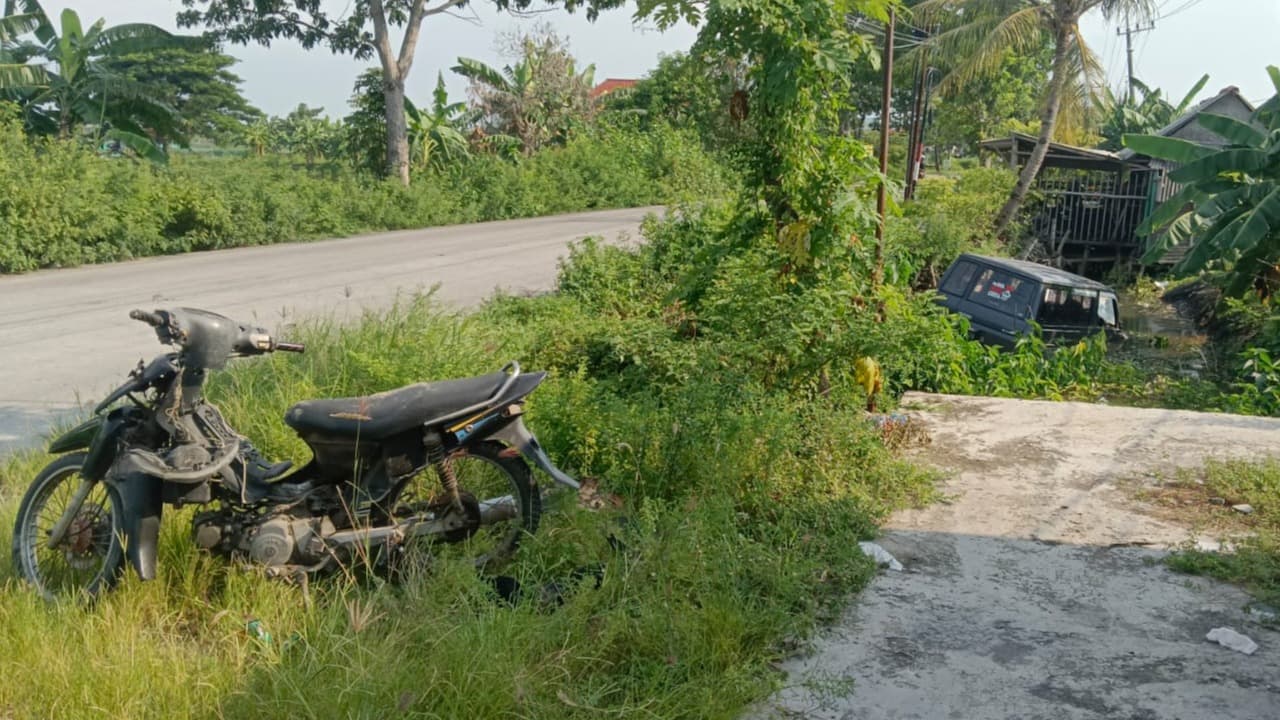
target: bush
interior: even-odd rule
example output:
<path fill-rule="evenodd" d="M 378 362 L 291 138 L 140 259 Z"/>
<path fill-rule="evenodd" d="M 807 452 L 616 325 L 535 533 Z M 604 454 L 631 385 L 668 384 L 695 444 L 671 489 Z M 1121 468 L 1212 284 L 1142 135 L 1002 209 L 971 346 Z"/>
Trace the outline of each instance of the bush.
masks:
<path fill-rule="evenodd" d="M 696 201 L 723 196 L 731 190 L 725 173 L 689 133 L 663 127 L 644 133 L 603 128 L 516 162 L 485 154 L 444 170 L 419 175 L 411 188 L 374 180 L 338 164 L 308 170 L 292 165 L 288 158 L 216 158 L 176 154 L 167 168 L 102 157 L 85 147 L 49 139 L 26 139 L 16 120 L 0 118 L 0 274 L 156 255 L 349 235 L 359 233 L 617 207 Z"/>
<path fill-rule="evenodd" d="M 929 177 L 919 182 L 914 201 L 904 204 L 902 217 L 893 218 L 887 227 L 888 263 L 903 280 L 923 288 L 933 288 L 949 264 L 962 252 L 1002 254 L 1005 250 L 991 232 L 995 214 L 1007 198 L 1016 180 L 1016 175 L 1005 168 L 976 168 L 962 172 L 956 177 Z"/>

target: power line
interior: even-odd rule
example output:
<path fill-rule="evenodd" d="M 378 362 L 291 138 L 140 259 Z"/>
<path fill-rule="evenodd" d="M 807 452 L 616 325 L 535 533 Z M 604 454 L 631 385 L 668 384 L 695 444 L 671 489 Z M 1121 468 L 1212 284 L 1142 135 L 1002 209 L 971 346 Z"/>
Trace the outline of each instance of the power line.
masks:
<path fill-rule="evenodd" d="M 1163 20 L 1178 14 L 1186 10 L 1191 9 L 1200 4 L 1204 0 L 1188 0 L 1187 2 L 1170 12 L 1161 14 L 1158 19 Z"/>

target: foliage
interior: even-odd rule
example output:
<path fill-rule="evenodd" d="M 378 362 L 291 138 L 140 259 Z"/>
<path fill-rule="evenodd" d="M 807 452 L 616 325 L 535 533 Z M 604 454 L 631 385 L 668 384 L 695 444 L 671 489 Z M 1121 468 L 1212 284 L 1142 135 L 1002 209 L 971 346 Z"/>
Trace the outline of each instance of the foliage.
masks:
<path fill-rule="evenodd" d="M 933 288 L 949 264 L 964 251 L 1001 255 L 1005 249 L 993 233 L 994 208 L 1007 196 L 1017 178 L 1010 170 L 998 167 L 965 170 L 952 177 L 930 177 L 919 181 L 914 201 L 903 206 L 903 215 L 891 221 L 887 227 L 889 276 L 922 288 Z"/>
<path fill-rule="evenodd" d="M 723 170 L 703 153 L 695 136 L 667 129 L 650 133 L 619 130 L 592 132 L 515 164 L 494 156 L 479 156 L 444 170 L 422 172 L 419 188 L 397 188 L 336 165 L 318 166 L 312 173 L 295 168 L 287 158 L 203 158 L 178 154 L 168 168 L 125 163 L 100 157 L 81 145 L 25 137 L 16 119 L 0 117 L 0 215 L 0 272 L 18 272 L 151 255 L 329 237 L 376 231 L 708 198 L 729 192 Z"/>
<path fill-rule="evenodd" d="M 469 152 L 468 143 L 460 128 L 467 109 L 464 102 L 450 103 L 441 72 L 438 76 L 430 108 L 424 111 L 406 101 L 411 144 L 414 149 L 414 165 L 420 168 L 441 167 L 446 163 L 454 162 L 467 156 Z"/>
<path fill-rule="evenodd" d="M 1194 99 L 1210 80 L 1206 73 L 1175 106 L 1163 98 L 1161 89 L 1153 90 L 1137 79 L 1133 79 L 1134 89 L 1140 97 L 1117 97 L 1110 87 L 1104 87 L 1098 111 L 1102 118 L 1100 133 L 1104 139 L 1100 148 L 1115 151 L 1123 148 L 1123 136 L 1127 134 L 1154 134 L 1186 113 Z"/>
<path fill-rule="evenodd" d="M 1188 275 L 1209 268 L 1224 269 L 1225 293 L 1238 298 L 1256 287 L 1264 296 L 1272 293 L 1270 277 L 1280 259 L 1280 70 L 1274 66 L 1267 68 L 1278 93 L 1257 109 L 1248 122 L 1206 113 L 1197 117 L 1201 125 L 1226 139 L 1228 145 L 1224 148 L 1157 136 L 1125 136 L 1125 145 L 1135 151 L 1180 164 L 1168 177 L 1184 187 L 1153 212 L 1140 227 L 1138 232 L 1154 236 L 1143 262 L 1155 262 L 1178 242 L 1194 240 L 1193 246 L 1173 270 Z"/>
<path fill-rule="evenodd" d="M 735 96 L 733 111 L 750 129 L 741 151 L 745 188 L 734 229 L 709 256 L 721 260 L 763 243 L 778 248 L 778 267 L 786 274 L 818 283 L 817 269 L 830 262 L 846 268 L 860 256 L 851 240 L 868 233 L 875 221 L 868 200 L 876 175 L 867 146 L 837 133 L 842 94 L 831 90 L 847 88 L 849 68 L 874 53 L 866 38 L 849 32 L 847 14 L 856 10 L 885 20 L 888 4 L 880 0 L 825 2 L 818 0 L 754 0 L 746 2 L 711 2 L 705 6 L 673 0 L 648 0 L 640 4 L 638 16 L 657 18 L 661 25 L 685 16 L 703 22 L 693 53 L 702 57 L 747 59 L 747 89 Z"/>
<path fill-rule="evenodd" d="M 1043 93 L 1043 84 L 1052 58 L 1050 46 L 1042 46 L 1034 52 L 1020 53 L 1007 48 L 997 69 L 991 73 L 978 76 L 967 82 L 946 87 L 946 92 L 941 93 L 933 113 L 934 122 L 931 134 L 934 142 L 966 152 L 976 152 L 978 141 L 1006 135 L 1014 131 L 1036 130 L 1029 126 L 1038 123 Z"/>
<path fill-rule="evenodd" d="M 745 65 L 739 58 L 679 52 L 660 57 L 656 68 L 629 90 L 617 91 L 603 98 L 604 112 L 618 116 L 636 116 L 641 127 L 666 123 L 676 127 L 691 127 L 697 130 L 705 146 L 717 150 L 729 150 L 743 140 L 746 129 L 741 121 L 731 117 L 732 98 L 747 85 Z"/>
<path fill-rule="evenodd" d="M 453 71 L 471 80 L 469 92 L 477 118 L 477 125 L 484 133 L 507 135 L 518 139 L 523 152 L 528 155 L 550 143 L 563 143 L 573 131 L 590 120 L 595 110 L 591 92 L 594 86 L 594 64 L 579 70 L 565 42 L 547 28 L 532 34 L 518 36 L 514 42 L 517 60 L 500 70 L 474 59 L 460 57 Z"/>
<path fill-rule="evenodd" d="M 154 86 L 118 72 L 111 61 L 140 52 L 191 46 L 196 39 L 175 36 L 151 24 L 130 24 L 108 27 L 101 18 L 85 30 L 76 11 L 65 9 L 56 28 L 36 0 L 23 0 L 24 15 L 5 14 L 4 22 L 13 29 L 29 30 L 37 42 L 18 42 L 21 33 L 11 32 L 0 33 L 7 55 L 25 65 L 21 73 L 12 66 L 0 66 L 0 90 L 11 92 L 22 108 L 27 129 L 37 134 L 55 134 L 66 141 L 87 125 L 95 142 L 105 138 L 115 141 L 152 160 L 163 160 L 163 155 L 147 135 L 171 136 L 177 129 L 178 118 Z"/>
<path fill-rule="evenodd" d="M 177 114 L 176 133 L 171 137 L 157 136 L 156 140 L 162 144 L 173 142 L 188 148 L 194 137 L 223 142 L 234 141 L 249 126 L 264 115 L 243 97 L 239 88 L 242 79 L 229 70 L 238 60 L 212 47 L 175 47 L 154 49 L 105 58 L 102 63 L 108 71 L 146 88 L 151 95 Z"/>

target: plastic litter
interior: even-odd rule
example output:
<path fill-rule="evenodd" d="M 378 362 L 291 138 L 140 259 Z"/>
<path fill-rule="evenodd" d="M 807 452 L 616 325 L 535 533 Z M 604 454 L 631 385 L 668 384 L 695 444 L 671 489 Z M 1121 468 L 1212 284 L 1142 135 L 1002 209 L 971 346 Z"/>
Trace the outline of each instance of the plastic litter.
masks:
<path fill-rule="evenodd" d="M 1254 512 L 1254 508 L 1248 504 L 1238 504 L 1232 506 L 1232 509 L 1239 513 L 1246 514 L 1251 514 Z"/>
<path fill-rule="evenodd" d="M 885 566 L 894 571 L 903 571 L 904 567 L 896 558 L 881 546 L 874 542 L 859 542 L 859 547 L 865 555 L 875 560 L 878 565 Z"/>
<path fill-rule="evenodd" d="M 1223 646 L 1250 656 L 1258 649 L 1258 645 L 1249 638 L 1227 627 L 1213 628 L 1206 636 L 1206 640 L 1217 643 Z"/>

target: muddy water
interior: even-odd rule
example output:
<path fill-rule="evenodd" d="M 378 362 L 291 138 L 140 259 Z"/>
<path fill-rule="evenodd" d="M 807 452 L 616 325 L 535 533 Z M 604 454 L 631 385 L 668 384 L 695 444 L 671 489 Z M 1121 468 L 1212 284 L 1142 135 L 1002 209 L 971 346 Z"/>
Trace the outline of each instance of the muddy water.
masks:
<path fill-rule="evenodd" d="M 1126 332 L 1137 335 L 1172 337 L 1194 337 L 1203 335 L 1203 331 L 1198 328 L 1189 320 L 1179 315 L 1170 305 L 1157 301 L 1140 302 L 1135 298 L 1126 294 L 1121 294 L 1120 301 L 1121 325 Z"/>

